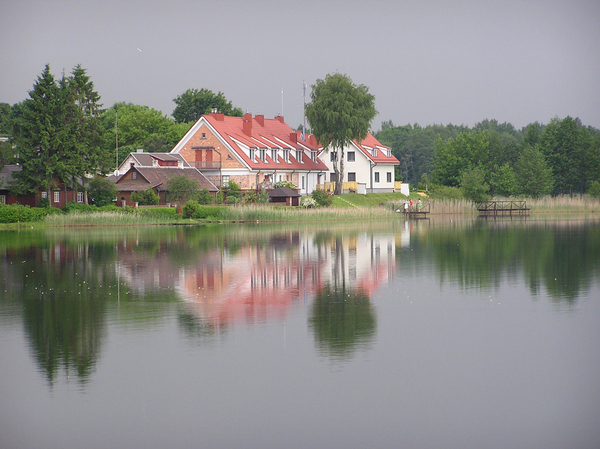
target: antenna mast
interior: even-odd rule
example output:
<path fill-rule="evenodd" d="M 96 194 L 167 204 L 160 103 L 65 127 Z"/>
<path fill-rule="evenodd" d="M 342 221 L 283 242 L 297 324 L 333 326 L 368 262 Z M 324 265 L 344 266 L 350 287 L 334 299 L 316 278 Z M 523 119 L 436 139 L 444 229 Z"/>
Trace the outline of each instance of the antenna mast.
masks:
<path fill-rule="evenodd" d="M 303 124 L 302 139 L 305 140 L 306 126 L 306 118 L 305 114 L 306 102 L 306 84 L 304 79 L 303 81 Z"/>

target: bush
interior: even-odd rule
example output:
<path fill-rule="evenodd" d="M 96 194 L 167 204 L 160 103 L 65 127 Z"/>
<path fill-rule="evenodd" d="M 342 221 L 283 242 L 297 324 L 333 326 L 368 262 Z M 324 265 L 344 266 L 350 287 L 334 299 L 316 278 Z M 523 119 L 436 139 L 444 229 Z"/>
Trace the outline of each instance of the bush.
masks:
<path fill-rule="evenodd" d="M 50 207 L 50 203 L 48 199 L 49 198 L 41 198 L 39 202 L 37 207 L 42 208 L 46 208 Z"/>
<path fill-rule="evenodd" d="M 198 197 L 198 203 L 204 205 L 212 204 L 213 202 L 213 197 L 209 191 L 208 189 L 204 188 L 199 192 Z"/>
<path fill-rule="evenodd" d="M 114 182 L 106 178 L 98 177 L 94 177 L 89 182 L 89 196 L 93 204 L 98 207 L 106 206 L 113 203 L 117 196 L 118 190 Z"/>
<path fill-rule="evenodd" d="M 74 201 L 70 201 L 62 209 L 63 213 L 89 213 L 97 211 L 96 207 L 81 203 L 78 203 Z"/>
<path fill-rule="evenodd" d="M 463 199 L 463 193 L 461 189 L 457 187 L 453 187 L 440 185 L 431 185 L 430 188 L 429 195 L 431 198 L 435 198 L 439 199 L 443 198 L 454 199 Z"/>
<path fill-rule="evenodd" d="M 43 220 L 44 216 L 48 214 L 47 209 L 36 208 L 32 208 L 28 206 L 14 204 L 12 205 L 0 205 L 0 223 L 7 223 L 30 222 Z"/>
<path fill-rule="evenodd" d="M 287 187 L 288 188 L 294 189 L 294 190 L 298 188 L 297 186 L 290 181 L 279 181 L 273 184 L 273 188 Z"/>
<path fill-rule="evenodd" d="M 206 219 L 210 217 L 217 219 L 221 218 L 223 214 L 225 207 L 211 206 L 204 206 L 199 204 L 195 201 L 189 201 L 186 205 L 183 210 L 183 214 L 185 218 L 200 219 Z"/>
<path fill-rule="evenodd" d="M 306 208 L 314 208 L 318 207 L 316 202 L 314 198 L 311 196 L 306 196 L 301 199 L 301 205 Z"/>
<path fill-rule="evenodd" d="M 333 196 L 327 192 L 320 190 L 313 190 L 312 194 L 312 198 L 315 200 L 316 204 L 320 207 L 330 207 L 333 203 Z"/>
<path fill-rule="evenodd" d="M 592 182 L 590 186 L 589 191 L 590 196 L 594 197 L 595 198 L 600 198 L 600 181 L 597 180 Z"/>
<path fill-rule="evenodd" d="M 156 218 L 167 219 L 175 219 L 179 217 L 177 213 L 177 209 L 172 207 L 161 207 L 157 208 L 141 209 L 136 209 L 138 214 L 141 216 Z"/>
<path fill-rule="evenodd" d="M 159 205 L 159 196 L 155 194 L 153 190 L 150 187 L 144 191 L 136 191 L 132 192 L 130 199 L 132 202 L 136 202 L 140 205 Z"/>

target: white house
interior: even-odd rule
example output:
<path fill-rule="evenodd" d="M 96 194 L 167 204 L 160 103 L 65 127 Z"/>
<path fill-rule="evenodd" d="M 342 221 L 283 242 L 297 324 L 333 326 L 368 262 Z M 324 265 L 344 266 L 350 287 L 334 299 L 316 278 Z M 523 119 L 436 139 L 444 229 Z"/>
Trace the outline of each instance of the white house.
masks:
<path fill-rule="evenodd" d="M 353 140 L 344 150 L 344 167 L 343 182 L 357 182 L 359 192 L 364 189 L 364 193 L 374 193 L 393 192 L 395 187 L 394 176 L 395 166 L 400 164 L 398 159 L 392 155 L 391 148 L 380 144 L 370 132 L 360 144 Z M 329 168 L 328 182 L 335 182 L 336 178 L 333 162 L 337 156 L 337 151 L 330 150 L 320 154 L 321 158 Z"/>

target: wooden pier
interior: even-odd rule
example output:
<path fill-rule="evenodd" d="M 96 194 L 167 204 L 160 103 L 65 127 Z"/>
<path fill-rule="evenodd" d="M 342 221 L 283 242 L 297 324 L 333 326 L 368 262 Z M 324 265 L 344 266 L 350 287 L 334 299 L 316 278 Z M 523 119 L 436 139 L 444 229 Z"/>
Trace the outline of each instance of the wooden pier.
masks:
<path fill-rule="evenodd" d="M 398 209 L 398 212 L 403 213 L 407 218 L 412 219 L 429 219 L 428 215 L 430 212 L 430 202 L 419 207 L 415 204 L 411 205 L 408 210 Z"/>
<path fill-rule="evenodd" d="M 511 216 L 516 215 L 527 215 L 530 209 L 527 208 L 526 201 L 518 200 L 520 201 L 489 201 L 475 202 L 475 206 L 479 212 L 480 216 L 500 216 L 507 215 Z"/>

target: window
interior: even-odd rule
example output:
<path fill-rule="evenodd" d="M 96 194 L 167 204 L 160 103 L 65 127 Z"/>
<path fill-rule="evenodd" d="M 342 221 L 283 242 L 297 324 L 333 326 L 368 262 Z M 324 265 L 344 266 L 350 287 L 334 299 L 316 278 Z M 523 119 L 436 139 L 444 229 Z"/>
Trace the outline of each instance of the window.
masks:
<path fill-rule="evenodd" d="M 313 162 L 317 162 L 317 152 L 315 151 L 311 151 L 311 159 Z"/>
<path fill-rule="evenodd" d="M 349 172 L 348 175 L 348 182 L 356 182 L 356 173 L 354 172 Z"/>
<path fill-rule="evenodd" d="M 330 161 L 333 162 L 337 160 L 337 153 L 335 151 L 331 151 L 330 154 Z"/>
<path fill-rule="evenodd" d="M 251 161 L 254 162 L 255 160 L 255 150 L 254 148 L 250 148 L 249 151 L 249 156 Z"/>
<path fill-rule="evenodd" d="M 271 152 L 271 159 L 275 162 L 277 163 L 278 162 L 277 149 L 272 149 Z"/>
<path fill-rule="evenodd" d="M 354 162 L 355 160 L 355 152 L 353 151 L 349 151 L 347 154 L 347 161 L 350 162 Z"/>
<path fill-rule="evenodd" d="M 297 148 L 296 153 L 296 160 L 301 163 L 302 163 L 302 152 L 303 154 L 302 150 L 298 150 Z"/>
<path fill-rule="evenodd" d="M 372 151 L 372 155 L 373 157 L 377 157 L 377 148 L 373 148 Z"/>
<path fill-rule="evenodd" d="M 379 172 L 375 172 L 374 175 L 374 182 L 378 183 L 380 181 Z"/>
<path fill-rule="evenodd" d="M 301 176 L 301 189 L 304 190 L 305 188 L 305 177 L 303 176 Z"/>
<path fill-rule="evenodd" d="M 77 192 L 77 202 L 79 203 L 83 203 L 84 197 L 84 196 L 83 192 Z"/>
<path fill-rule="evenodd" d="M 230 176 L 228 175 L 223 175 L 222 178 L 222 185 L 224 186 L 228 186 L 230 180 Z"/>
<path fill-rule="evenodd" d="M 386 151 L 386 155 L 388 158 L 391 157 L 391 149 L 387 149 Z"/>
<path fill-rule="evenodd" d="M 0 195 L 0 204 L 6 204 L 6 195 Z"/>
<path fill-rule="evenodd" d="M 138 172 L 134 171 L 132 173 L 132 179 L 135 180 L 137 179 L 137 173 Z"/>
<path fill-rule="evenodd" d="M 260 149 L 259 150 L 259 157 L 261 161 L 266 162 L 266 149 L 262 148 Z"/>
<path fill-rule="evenodd" d="M 54 194 L 54 201 L 55 203 L 59 203 L 60 201 L 60 191 L 55 191 Z"/>
<path fill-rule="evenodd" d="M 206 133 L 203 132 L 201 135 L 202 140 L 203 139 L 206 139 Z"/>
<path fill-rule="evenodd" d="M 392 182 L 392 174 L 391 172 L 387 172 L 387 182 L 390 183 Z"/>
<path fill-rule="evenodd" d="M 330 182 L 335 182 L 337 181 L 337 177 L 335 173 L 330 173 Z"/>
<path fill-rule="evenodd" d="M 289 163 L 289 149 L 283 149 L 283 157 L 284 161 Z"/>
<path fill-rule="evenodd" d="M 47 191 L 43 191 L 41 194 L 41 198 L 43 199 L 47 199 L 48 198 L 48 194 Z"/>

